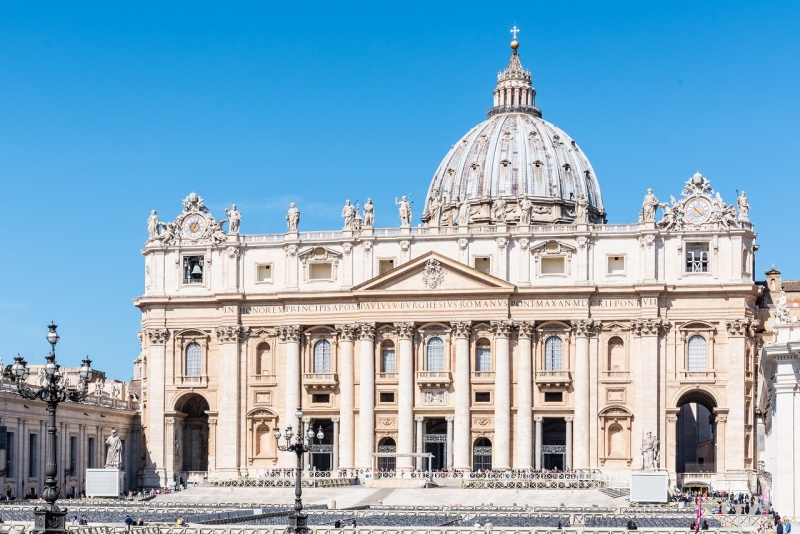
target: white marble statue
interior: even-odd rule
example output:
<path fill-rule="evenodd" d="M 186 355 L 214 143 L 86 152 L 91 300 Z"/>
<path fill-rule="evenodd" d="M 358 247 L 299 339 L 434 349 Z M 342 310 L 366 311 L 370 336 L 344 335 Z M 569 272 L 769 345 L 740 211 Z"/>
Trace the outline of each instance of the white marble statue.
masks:
<path fill-rule="evenodd" d="M 372 228 L 374 223 L 374 205 L 371 200 L 371 198 L 368 198 L 363 208 L 363 228 Z"/>
<path fill-rule="evenodd" d="M 440 221 L 441 217 L 441 210 L 442 204 L 437 192 L 435 191 L 431 196 L 429 200 L 429 204 L 428 208 L 429 212 L 429 225 L 434 226 L 439 226 Z"/>
<path fill-rule="evenodd" d="M 232 204 L 231 210 L 225 209 L 225 212 L 228 217 L 229 225 L 229 233 L 238 235 L 241 221 L 241 214 L 237 209 L 236 204 Z"/>
<path fill-rule="evenodd" d="M 646 436 L 643 437 L 641 455 L 642 453 L 642 470 L 657 470 L 660 457 L 660 444 L 658 439 L 654 436 L 652 432 L 648 432 Z"/>
<path fill-rule="evenodd" d="M 395 203 L 398 207 L 399 216 L 401 223 L 401 227 L 409 227 L 412 217 L 412 211 L 410 203 L 404 194 L 399 201 L 396 197 Z"/>
<path fill-rule="evenodd" d="M 158 239 L 159 235 L 159 222 L 156 210 L 152 210 L 150 215 L 148 218 L 148 227 L 149 241 L 153 240 Z"/>
<path fill-rule="evenodd" d="M 641 222 L 655 222 L 656 210 L 659 206 L 659 202 L 652 189 L 648 187 L 647 193 L 644 199 L 641 212 Z"/>
<path fill-rule="evenodd" d="M 300 220 L 300 211 L 296 206 L 294 202 L 292 202 L 287 212 L 286 217 L 288 228 L 290 232 L 297 232 Z"/>
<path fill-rule="evenodd" d="M 468 226 L 470 221 L 470 203 L 465 199 L 458 205 L 456 217 L 456 224 L 459 226 Z"/>
<path fill-rule="evenodd" d="M 749 203 L 744 191 L 742 191 L 740 195 L 737 199 L 738 211 L 738 221 L 743 222 L 749 222 Z"/>
<path fill-rule="evenodd" d="M 533 203 L 529 198 L 525 196 L 521 196 L 518 200 L 518 204 L 520 211 L 520 225 L 527 226 L 531 223 Z"/>
<path fill-rule="evenodd" d="M 777 300 L 775 306 L 775 317 L 776 321 L 780 324 L 789 324 L 790 320 L 790 312 L 788 306 L 787 298 L 785 292 L 782 290 L 780 295 Z"/>
<path fill-rule="evenodd" d="M 349 202 L 351 201 L 347 199 L 342 211 L 342 216 L 344 220 L 344 230 L 353 230 L 356 217 L 356 208 Z"/>
<path fill-rule="evenodd" d="M 576 202 L 575 211 L 575 223 L 588 223 L 588 201 L 585 195 L 581 194 Z"/>
<path fill-rule="evenodd" d="M 117 434 L 116 429 L 112 429 L 111 434 L 106 440 L 107 450 L 105 468 L 118 468 L 121 466 L 122 458 L 122 443 L 120 438 Z"/>

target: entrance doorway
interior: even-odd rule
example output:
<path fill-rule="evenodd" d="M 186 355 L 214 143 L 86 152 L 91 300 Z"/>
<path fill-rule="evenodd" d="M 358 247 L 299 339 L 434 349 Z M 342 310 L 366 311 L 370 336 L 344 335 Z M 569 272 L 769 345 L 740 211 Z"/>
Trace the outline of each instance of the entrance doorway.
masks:
<path fill-rule="evenodd" d="M 487 438 L 483 437 L 476 440 L 473 447 L 473 471 L 488 470 L 492 470 L 492 442 Z"/>
<path fill-rule="evenodd" d="M 424 451 L 433 455 L 430 459 L 430 470 L 443 470 L 447 469 L 446 461 L 447 455 L 447 424 L 445 419 L 427 419 L 425 423 L 425 433 L 423 437 Z"/>
<path fill-rule="evenodd" d="M 313 420 L 308 428 L 311 428 L 315 434 L 321 429 L 324 436 L 318 448 L 320 450 L 310 453 L 309 469 L 317 471 L 330 471 L 333 467 L 333 422 L 329 419 L 323 419 L 319 420 Z M 314 444 L 318 443 L 315 437 Z"/>
<path fill-rule="evenodd" d="M 378 456 L 377 466 L 380 471 L 394 471 L 396 468 L 396 457 L 382 457 Z M 389 437 L 386 437 L 381 440 L 378 445 L 378 453 L 396 453 L 396 443 L 394 439 Z"/>
<path fill-rule="evenodd" d="M 678 403 L 679 412 L 676 427 L 676 473 L 716 473 L 716 427 L 713 412 L 716 407 L 716 403 L 712 397 L 703 391 L 693 391 L 681 397 Z"/>
<path fill-rule="evenodd" d="M 542 464 L 543 469 L 552 470 L 564 470 L 566 465 L 566 423 L 564 419 L 548 418 L 544 418 L 542 428 L 543 433 L 542 440 Z"/>
<path fill-rule="evenodd" d="M 176 424 L 174 443 L 174 450 L 176 463 L 182 472 L 208 472 L 208 450 L 209 432 L 208 415 L 209 405 L 205 398 L 197 394 L 191 394 L 182 398 L 175 410 L 185 414 L 182 427 Z"/>

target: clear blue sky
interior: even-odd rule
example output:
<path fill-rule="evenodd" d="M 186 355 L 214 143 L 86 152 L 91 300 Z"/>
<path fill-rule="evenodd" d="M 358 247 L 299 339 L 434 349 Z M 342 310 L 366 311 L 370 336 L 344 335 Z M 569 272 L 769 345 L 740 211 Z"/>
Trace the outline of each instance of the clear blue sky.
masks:
<path fill-rule="evenodd" d="M 788 278 L 800 278 L 795 217 L 800 192 L 797 177 L 800 7 L 797 2 L 518 2 L 505 5 L 489 2 L 139 2 L 3 2 L 0 6 L 0 197 L 6 216 L 0 277 L 0 354 L 6 364 L 17 353 L 39 363 L 49 348 L 44 338 L 50 319 L 60 324 L 59 363 L 74 366 L 86 353 L 111 376 L 129 380 L 138 350 L 139 313 L 131 301 L 143 292 L 143 248 L 149 211 L 156 208 L 163 221 L 176 217 L 188 192 L 199 192 L 218 219 L 232 202 L 240 207 L 243 233 L 283 233 L 287 204 L 294 200 L 302 211 L 301 230 L 339 229 L 343 201 L 374 199 L 377 226 L 397 226 L 394 196 L 410 193 L 418 217 L 427 186 L 442 156 L 468 129 L 485 118 L 498 72 L 508 63 L 511 25 L 518 25 L 522 65 L 531 70 L 543 115 L 574 137 L 594 164 L 610 222 L 635 222 L 647 186 L 663 199 L 679 194 L 686 179 L 699 169 L 727 202 L 734 202 L 737 189 L 747 191 L 761 247 L 757 257 L 759 274 L 773 264 Z"/>

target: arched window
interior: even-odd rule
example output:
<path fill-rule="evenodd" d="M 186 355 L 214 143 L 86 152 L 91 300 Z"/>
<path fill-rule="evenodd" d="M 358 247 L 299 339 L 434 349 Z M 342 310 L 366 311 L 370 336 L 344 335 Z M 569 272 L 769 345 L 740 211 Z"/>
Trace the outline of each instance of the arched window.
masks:
<path fill-rule="evenodd" d="M 381 347 L 381 373 L 396 373 L 395 360 L 395 347 L 393 341 L 384 341 Z"/>
<path fill-rule="evenodd" d="M 621 338 L 617 337 L 612 337 L 608 343 L 608 370 L 613 372 L 618 371 L 626 371 L 625 353 L 624 344 Z"/>
<path fill-rule="evenodd" d="M 439 372 L 444 371 L 444 343 L 442 339 L 438 337 L 433 337 L 428 340 L 427 345 L 426 358 L 427 356 L 426 367 L 427 371 L 434 372 Z"/>
<path fill-rule="evenodd" d="M 562 347 L 563 343 L 560 337 L 556 336 L 549 336 L 545 342 L 545 371 L 559 371 L 563 370 L 563 351 Z"/>
<path fill-rule="evenodd" d="M 257 345 L 256 356 L 256 365 L 255 374 L 269 374 L 271 366 L 270 363 L 270 352 L 271 348 L 269 343 L 264 342 Z"/>
<path fill-rule="evenodd" d="M 492 470 L 492 442 L 487 438 L 478 438 L 473 445 L 473 471 L 486 470 Z"/>
<path fill-rule="evenodd" d="M 202 350 L 200 345 L 196 342 L 192 342 L 185 348 L 185 376 L 201 376 L 201 364 Z"/>
<path fill-rule="evenodd" d="M 625 457 L 624 437 L 623 430 L 621 426 L 617 424 L 612 424 L 608 430 L 608 457 Z"/>
<path fill-rule="evenodd" d="M 692 335 L 688 341 L 688 361 L 687 370 L 690 372 L 704 372 L 707 368 L 706 359 L 707 355 L 706 340 L 702 335 Z"/>
<path fill-rule="evenodd" d="M 396 458 L 392 456 L 378 456 L 378 469 L 382 471 L 394 471 L 396 467 Z M 381 440 L 378 445 L 378 453 L 396 453 L 396 444 L 395 440 L 389 437 L 386 437 Z"/>
<path fill-rule="evenodd" d="M 314 346 L 314 373 L 321 374 L 326 374 L 331 373 L 331 345 L 329 341 L 325 340 L 319 340 Z"/>
<path fill-rule="evenodd" d="M 487 339 L 483 338 L 478 341 L 476 349 L 476 371 L 481 372 L 488 372 L 492 370 L 491 349 L 490 343 Z"/>

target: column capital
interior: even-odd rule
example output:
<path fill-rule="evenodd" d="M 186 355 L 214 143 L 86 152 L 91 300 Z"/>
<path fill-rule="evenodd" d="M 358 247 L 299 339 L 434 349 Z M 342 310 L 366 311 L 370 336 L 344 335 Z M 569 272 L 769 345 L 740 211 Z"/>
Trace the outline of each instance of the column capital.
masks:
<path fill-rule="evenodd" d="M 472 321 L 452 321 L 451 325 L 455 338 L 469 338 L 471 331 Z"/>
<path fill-rule="evenodd" d="M 574 421 L 574 417 L 572 416 L 567 416 L 563 419 L 565 419 L 565 421 L 570 423 Z"/>
<path fill-rule="evenodd" d="M 232 325 L 230 326 L 221 326 L 216 328 L 215 331 L 218 340 L 223 343 L 236 343 L 244 341 L 248 331 L 241 325 Z"/>
<path fill-rule="evenodd" d="M 745 318 L 743 319 L 737 319 L 725 321 L 726 328 L 729 336 L 738 337 L 752 337 L 757 329 L 758 321 L 754 319 Z"/>
<path fill-rule="evenodd" d="M 454 420 L 455 419 L 453 415 L 447 415 L 449 416 L 445 416 L 446 423 L 447 422 L 452 423 Z"/>
<path fill-rule="evenodd" d="M 275 327 L 279 337 L 280 342 L 299 342 L 302 332 L 302 328 L 298 325 L 282 325 Z"/>
<path fill-rule="evenodd" d="M 669 323 L 664 322 L 663 318 L 648 318 L 646 319 L 635 319 L 631 321 L 631 325 L 633 333 L 640 336 L 658 336 L 669 328 Z"/>
<path fill-rule="evenodd" d="M 524 321 L 522 322 L 517 322 L 516 325 L 518 329 L 518 338 L 524 338 L 532 339 L 535 335 L 535 322 Z"/>
<path fill-rule="evenodd" d="M 416 422 L 420 423 L 424 421 L 424 417 L 420 416 L 415 416 L 414 418 L 415 422 Z"/>
<path fill-rule="evenodd" d="M 144 330 L 146 334 L 150 343 L 156 345 L 164 345 L 168 339 L 170 334 L 168 329 L 163 328 L 153 328 Z"/>
<path fill-rule="evenodd" d="M 506 338 L 510 337 L 511 331 L 514 326 L 514 322 L 509 320 L 502 320 L 498 321 L 491 321 L 490 324 L 492 330 L 496 337 L 501 338 Z"/>
<path fill-rule="evenodd" d="M 359 336 L 360 340 L 374 340 L 375 334 L 375 323 L 359 323 Z"/>
<path fill-rule="evenodd" d="M 340 422 L 340 418 L 338 417 L 331 417 L 331 421 L 334 423 L 338 423 Z"/>
<path fill-rule="evenodd" d="M 358 325 L 356 324 L 338 324 L 334 326 L 341 341 L 353 341 L 357 335 Z"/>
<path fill-rule="evenodd" d="M 413 339 L 414 333 L 415 323 L 411 322 L 398 322 L 393 324 L 394 329 L 399 338 L 404 339 Z"/>
<path fill-rule="evenodd" d="M 534 421 L 537 423 L 542 423 L 543 421 L 543 416 L 536 415 L 535 417 L 534 415 Z"/>
<path fill-rule="evenodd" d="M 581 319 L 570 321 L 573 330 L 578 337 L 586 337 L 593 336 L 601 326 L 601 322 L 591 319 Z"/>

